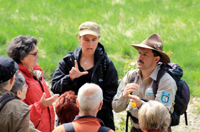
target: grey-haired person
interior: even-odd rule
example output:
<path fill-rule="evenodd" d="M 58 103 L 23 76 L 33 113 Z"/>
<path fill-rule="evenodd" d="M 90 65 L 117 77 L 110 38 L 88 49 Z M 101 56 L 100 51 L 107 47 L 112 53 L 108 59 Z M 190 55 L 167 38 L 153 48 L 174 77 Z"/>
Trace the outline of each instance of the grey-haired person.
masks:
<path fill-rule="evenodd" d="M 29 106 L 22 102 L 20 99 L 16 98 L 7 102 L 2 108 L 0 112 L 0 128 L 1 132 L 29 132 L 29 126 L 30 114 L 30 110 Z M 2 101 L 4 97 L 10 95 L 11 97 L 15 97 L 16 95 L 10 91 L 15 81 L 15 73 L 17 72 L 19 68 L 17 64 L 12 58 L 0 56 L 0 100 Z"/>
<path fill-rule="evenodd" d="M 83 84 L 88 83 L 94 83 L 98 85 L 102 88 L 103 92 L 103 105 L 102 109 L 98 112 L 97 117 L 103 120 L 106 126 L 112 128 L 114 131 L 115 127 L 114 124 L 114 120 L 111 103 L 113 98 L 117 91 L 118 83 L 118 75 L 115 67 L 112 61 L 108 58 L 105 50 L 103 45 L 99 42 L 100 40 L 100 28 L 98 24 L 94 22 L 89 21 L 82 23 L 79 27 L 78 39 L 80 43 L 80 46 L 72 52 L 68 54 L 60 61 L 52 79 L 52 85 L 51 89 L 53 93 L 57 93 L 61 94 L 66 91 L 73 90 L 77 94 L 79 89 Z"/>
<path fill-rule="evenodd" d="M 97 85 L 93 83 L 86 83 L 79 89 L 76 101 L 77 106 L 79 109 L 79 115 L 76 116 L 72 123 L 64 123 L 64 124 L 57 127 L 53 132 L 95 132 L 114 132 L 111 128 L 105 127 L 104 124 L 101 119 L 100 119 L 96 117 L 98 112 L 102 107 L 103 103 L 103 93 L 101 88 Z M 102 129 L 102 127 L 103 125 L 104 129 Z M 71 124 L 71 126 L 68 125 Z"/>
<path fill-rule="evenodd" d="M 170 114 L 166 107 L 161 103 L 157 101 L 153 100 L 150 100 L 150 101 L 146 103 L 139 109 L 138 116 L 140 128 L 144 131 L 142 132 L 168 132 L 168 128 L 170 124 Z"/>
<path fill-rule="evenodd" d="M 138 52 L 138 54 L 137 69 L 129 71 L 127 73 L 123 79 L 122 80 L 118 88 L 117 94 L 114 96 L 112 104 L 113 108 L 115 112 L 120 112 L 126 109 L 128 105 L 130 100 L 136 104 L 136 107 L 132 107 L 130 110 L 131 114 L 132 115 L 134 120 L 131 120 L 133 126 L 131 131 L 134 132 L 140 132 L 142 131 L 139 126 L 138 121 L 138 110 L 142 105 L 145 101 L 154 100 L 158 101 L 164 104 L 168 110 L 172 113 L 174 109 L 173 106 L 175 102 L 175 96 L 177 88 L 176 83 L 172 77 L 167 73 L 163 75 L 163 76 L 160 80 L 157 92 L 157 93 L 154 97 L 153 89 L 152 87 L 153 83 L 157 78 L 158 71 L 160 70 L 160 67 L 157 62 L 168 63 L 170 62 L 168 55 L 163 52 L 163 45 L 160 36 L 157 34 L 152 34 L 140 44 L 131 44 Z M 169 132 L 171 128 L 169 126 Z M 133 79 L 134 77 L 134 81 L 133 83 Z"/>
<path fill-rule="evenodd" d="M 27 86 L 25 82 L 27 81 L 25 79 L 21 72 L 17 72 L 15 75 L 15 81 L 13 86 L 11 90 L 11 92 L 15 93 L 17 97 L 21 100 L 24 100 L 26 97 L 27 90 Z M 34 124 L 30 121 L 29 120 L 30 125 L 29 123 L 30 132 L 39 132 L 39 130 L 37 130 L 34 126 Z"/>

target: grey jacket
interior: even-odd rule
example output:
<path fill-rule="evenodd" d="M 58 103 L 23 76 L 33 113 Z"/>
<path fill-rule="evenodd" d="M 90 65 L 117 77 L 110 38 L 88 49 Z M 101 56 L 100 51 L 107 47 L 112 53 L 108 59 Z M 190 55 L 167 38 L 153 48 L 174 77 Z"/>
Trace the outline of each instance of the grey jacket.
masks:
<path fill-rule="evenodd" d="M 14 99 L 5 104 L 5 105 L 0 112 L 0 131 L 3 132 L 27 132 L 31 131 L 29 129 L 30 111 L 30 110 L 29 106 L 24 103 L 20 100 L 16 99 Z M 7 94 L 9 94 L 15 96 L 13 93 L 3 88 L 0 88 L 0 98 Z"/>

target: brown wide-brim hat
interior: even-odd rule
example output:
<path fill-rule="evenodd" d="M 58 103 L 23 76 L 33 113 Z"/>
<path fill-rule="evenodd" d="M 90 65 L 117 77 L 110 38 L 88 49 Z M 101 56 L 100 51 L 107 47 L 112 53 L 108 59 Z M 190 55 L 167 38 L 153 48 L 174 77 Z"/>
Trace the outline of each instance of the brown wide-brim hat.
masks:
<path fill-rule="evenodd" d="M 169 63 L 170 61 L 170 57 L 169 59 L 168 55 L 163 52 L 163 45 L 161 39 L 159 35 L 154 33 L 154 34 L 151 35 L 145 40 L 140 44 L 131 44 L 131 46 L 132 46 L 138 50 L 140 49 L 138 48 L 145 48 L 154 50 L 158 52 L 162 55 L 160 60 L 158 61 L 165 63 Z"/>

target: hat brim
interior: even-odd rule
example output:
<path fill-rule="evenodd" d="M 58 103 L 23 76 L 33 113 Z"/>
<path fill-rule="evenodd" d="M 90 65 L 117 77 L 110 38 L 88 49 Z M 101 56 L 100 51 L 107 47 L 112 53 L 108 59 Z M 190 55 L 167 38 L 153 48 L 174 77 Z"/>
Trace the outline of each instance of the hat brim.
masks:
<path fill-rule="evenodd" d="M 81 36 L 89 34 L 89 35 L 93 35 L 99 37 L 100 35 L 101 34 L 90 30 L 82 30 L 84 31 L 79 31 L 79 35 Z"/>
<path fill-rule="evenodd" d="M 168 55 L 163 52 L 159 50 L 157 50 L 149 46 L 142 43 L 140 44 L 129 44 L 132 46 L 136 49 L 139 50 L 139 48 L 145 48 L 157 51 L 158 52 L 162 55 L 161 59 L 158 61 L 165 63 L 169 63 L 170 61 L 170 57 L 169 59 Z"/>

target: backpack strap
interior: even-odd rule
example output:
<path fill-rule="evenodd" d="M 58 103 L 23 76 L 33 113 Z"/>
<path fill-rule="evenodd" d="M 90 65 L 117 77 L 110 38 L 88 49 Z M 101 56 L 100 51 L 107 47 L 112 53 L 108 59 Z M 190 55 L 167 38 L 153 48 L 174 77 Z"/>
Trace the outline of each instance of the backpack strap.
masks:
<path fill-rule="evenodd" d="M 5 95 L 1 98 L 0 99 L 0 112 L 1 110 L 5 105 L 6 103 L 13 99 L 17 99 L 17 98 L 11 95 L 7 95 L 9 94 Z"/>
<path fill-rule="evenodd" d="M 131 117 L 131 119 L 132 119 L 134 123 L 139 124 L 139 123 L 138 119 L 132 116 L 129 110 L 127 111 L 126 124 L 126 132 L 128 132 L 128 125 L 129 117 Z"/>
<path fill-rule="evenodd" d="M 187 112 L 186 111 L 184 112 L 185 118 L 185 124 L 188 125 L 187 116 Z"/>
<path fill-rule="evenodd" d="M 152 85 L 154 96 L 156 96 L 158 88 L 158 83 L 159 85 L 160 80 L 167 71 L 163 69 L 160 69 L 158 72 L 157 78 L 154 82 L 153 80 L 153 85 Z"/>
<path fill-rule="evenodd" d="M 68 123 L 64 123 L 63 125 L 65 129 L 65 132 L 75 132 L 72 122 Z"/>
<path fill-rule="evenodd" d="M 107 132 L 111 129 L 105 126 L 101 126 L 98 131 L 99 132 Z"/>

